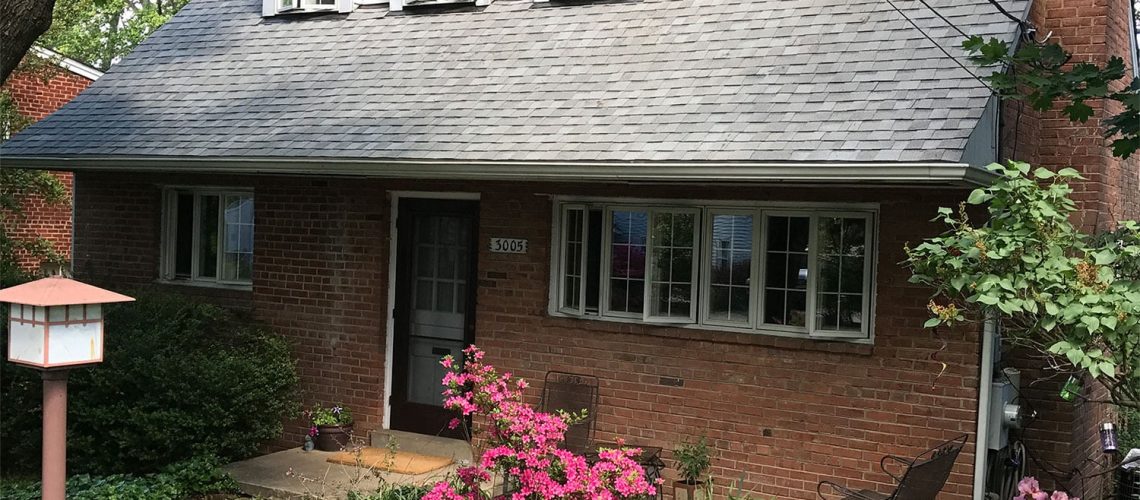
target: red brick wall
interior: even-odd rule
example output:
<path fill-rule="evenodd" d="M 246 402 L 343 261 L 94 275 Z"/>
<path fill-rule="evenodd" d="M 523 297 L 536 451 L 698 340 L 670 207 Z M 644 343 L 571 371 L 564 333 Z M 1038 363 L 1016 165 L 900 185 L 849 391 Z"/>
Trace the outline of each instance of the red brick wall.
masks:
<path fill-rule="evenodd" d="M 66 70 L 53 68 L 46 68 L 31 72 L 16 70 L 1 88 L 10 92 L 20 113 L 34 120 L 42 119 L 72 99 L 88 86 L 93 81 Z M 5 229 L 14 237 L 21 240 L 44 238 L 51 241 L 57 253 L 66 258 L 70 258 L 72 230 L 71 203 L 49 204 L 37 196 L 25 196 L 23 202 L 24 216 L 20 218 L 4 217 Z M 27 254 L 18 255 L 21 266 L 29 270 L 34 270 L 40 266 L 38 260 Z M 55 172 L 56 176 L 66 185 L 70 197 L 73 186 L 71 174 L 66 172 Z"/>
<path fill-rule="evenodd" d="M 1077 184 L 1075 197 L 1083 209 L 1076 222 L 1087 230 L 1110 228 L 1118 220 L 1140 218 L 1140 155 L 1123 161 L 1111 155 L 1110 140 L 1103 138 L 1104 120 L 1120 111 L 1120 105 L 1090 102 L 1096 113 L 1087 123 L 1073 123 L 1060 111 L 1039 113 L 1015 102 L 1008 103 L 1003 110 L 1003 156 L 1011 157 L 1016 143 L 1017 159 L 1052 168 L 1071 166 L 1081 171 L 1087 180 Z M 1096 498 L 1103 477 L 1081 481 L 1080 475 L 1092 476 L 1101 466 L 1088 461 L 1102 459 L 1096 432 L 1099 424 L 1114 419 L 1110 409 L 1104 405 L 1088 403 L 1075 406 L 1056 397 L 1064 378 L 1052 377 L 1033 366 L 1041 363 L 1022 358 L 1017 362 L 1023 370 L 1023 385 L 1035 382 L 1024 391 L 1039 415 L 1025 432 L 1027 446 L 1040 462 L 1031 464 L 1030 471 L 1049 484 L 1060 482 L 1084 498 Z M 1132 75 L 1129 40 L 1130 10 L 1127 0 L 1048 0 L 1034 2 L 1029 19 L 1038 29 L 1039 39 L 1051 33 L 1051 40 L 1074 54 L 1073 62 L 1090 61 L 1103 65 L 1113 55 L 1123 58 L 1128 66 L 1126 81 L 1117 83 L 1113 89 L 1125 88 Z M 1086 380 L 1084 397 L 1092 399 L 1106 399 L 1102 388 Z M 1058 103 L 1055 109 L 1060 110 L 1064 103 Z M 1071 473 L 1076 468 L 1080 474 Z"/>
<path fill-rule="evenodd" d="M 816 482 L 829 477 L 854 487 L 888 488 L 889 477 L 877 470 L 879 458 L 888 453 L 909 456 L 962 432 L 972 434 L 942 498 L 968 498 L 972 475 L 979 347 L 977 332 L 947 333 L 948 348 L 938 356 L 949 368 L 938 378 L 940 365 L 928 357 L 941 345 L 923 328 L 927 292 L 907 283 L 907 273 L 896 264 L 904 258 L 902 247 L 940 229 L 928 221 L 938 205 L 954 206 L 962 194 L 935 190 L 905 190 L 707 187 L 588 186 L 488 183 L 459 184 L 265 177 L 249 180 L 255 188 L 255 270 L 251 302 L 256 316 L 293 341 L 303 382 L 305 403 L 338 402 L 353 408 L 362 434 L 382 423 L 390 210 L 389 190 L 481 191 L 480 242 L 497 235 L 530 239 L 528 255 L 492 254 L 480 244 L 476 342 L 487 350 L 492 363 L 530 379 L 537 386 L 531 396 L 537 401 L 544 372 L 560 369 L 597 375 L 602 381 L 598 431 L 602 440 L 625 435 L 632 443 L 672 447 L 687 436 L 707 435 L 716 451 L 713 473 L 724 483 L 744 476 L 746 487 L 779 498 L 813 498 Z M 556 193 L 674 198 L 871 202 L 882 200 L 875 346 L 550 317 L 547 308 L 552 203 L 548 196 L 533 193 Z M 247 186 L 240 180 L 81 173 L 79 179 L 76 263 L 80 274 L 122 284 L 151 282 L 157 274 L 159 181 L 190 185 L 204 180 Z M 303 426 L 294 422 L 280 445 L 298 445 Z M 170 289 L 209 293 L 213 290 L 183 286 Z"/>

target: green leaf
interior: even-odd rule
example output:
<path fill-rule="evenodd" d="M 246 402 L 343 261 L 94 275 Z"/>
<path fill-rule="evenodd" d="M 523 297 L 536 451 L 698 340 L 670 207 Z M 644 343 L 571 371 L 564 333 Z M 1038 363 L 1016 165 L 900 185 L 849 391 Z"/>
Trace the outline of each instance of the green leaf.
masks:
<path fill-rule="evenodd" d="M 1094 253 L 1093 256 L 1096 264 L 1101 266 L 1108 265 L 1114 263 L 1117 259 L 1117 255 L 1110 250 L 1105 249 Z"/>
<path fill-rule="evenodd" d="M 1054 177 L 1056 175 L 1052 171 L 1042 167 L 1038 167 L 1034 172 L 1034 177 L 1038 179 L 1049 179 Z"/>
<path fill-rule="evenodd" d="M 1057 174 L 1058 176 L 1066 178 L 1079 178 L 1081 174 L 1077 170 L 1071 167 L 1065 167 L 1058 171 Z"/>
<path fill-rule="evenodd" d="M 1093 316 L 1085 316 L 1081 318 L 1081 322 L 1088 328 L 1089 332 L 1094 332 L 1099 329 L 1100 325 L 1100 321 L 1097 317 Z"/>
<path fill-rule="evenodd" d="M 1055 354 L 1059 354 L 1067 351 L 1073 348 L 1070 343 L 1066 341 L 1059 341 L 1054 344 L 1048 348 L 1048 352 Z"/>
<path fill-rule="evenodd" d="M 968 197 L 967 203 L 974 205 L 978 205 L 983 203 L 991 198 L 989 194 L 987 194 L 986 190 L 982 188 L 979 188 L 972 191 Z"/>
<path fill-rule="evenodd" d="M 1101 362 L 1096 365 L 1099 367 L 1100 371 L 1110 378 L 1115 378 L 1115 366 L 1113 363 L 1106 361 Z"/>
<path fill-rule="evenodd" d="M 1073 365 L 1078 366 L 1085 358 L 1084 354 L 1081 350 L 1077 349 L 1073 349 L 1064 353 L 1068 359 Z"/>
<path fill-rule="evenodd" d="M 925 322 L 923 327 L 926 328 L 931 328 L 940 325 L 942 321 L 938 318 L 930 318 Z"/>
<path fill-rule="evenodd" d="M 997 296 L 986 294 L 982 294 L 977 296 L 977 301 L 987 305 L 993 305 L 998 304 L 999 300 Z"/>

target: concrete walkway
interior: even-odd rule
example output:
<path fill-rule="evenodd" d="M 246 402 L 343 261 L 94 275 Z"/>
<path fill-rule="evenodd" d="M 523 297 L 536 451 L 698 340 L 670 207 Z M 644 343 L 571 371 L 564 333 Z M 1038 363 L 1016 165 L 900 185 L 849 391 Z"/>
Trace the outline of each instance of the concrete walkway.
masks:
<path fill-rule="evenodd" d="M 382 482 L 399 485 L 406 484 L 423 485 L 442 480 L 461 466 L 469 464 L 472 451 L 465 441 L 396 431 L 376 431 L 369 437 L 373 446 L 382 448 L 387 446 L 390 437 L 398 446 L 399 450 L 450 457 L 456 461 L 450 466 L 420 475 L 409 475 L 369 470 L 365 468 L 326 462 L 333 452 L 304 451 L 299 447 L 230 464 L 224 468 L 238 483 L 244 493 L 261 498 L 286 499 L 344 499 L 350 490 L 365 493 L 375 492 Z"/>

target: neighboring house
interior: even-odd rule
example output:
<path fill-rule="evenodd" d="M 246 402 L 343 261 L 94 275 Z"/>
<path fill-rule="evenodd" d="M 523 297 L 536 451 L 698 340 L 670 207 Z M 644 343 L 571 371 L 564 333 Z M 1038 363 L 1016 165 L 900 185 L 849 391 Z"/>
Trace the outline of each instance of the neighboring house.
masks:
<path fill-rule="evenodd" d="M 101 71 L 42 47 L 33 46 L 28 56 L 47 62 L 51 67 L 27 71 L 16 70 L 4 84 L 2 89 L 10 93 L 20 114 L 32 120 L 39 120 L 49 115 L 71 100 L 102 75 Z M 23 201 L 24 217 L 5 218 L 3 222 L 10 235 L 21 240 L 45 238 L 51 242 L 56 252 L 64 258 L 69 258 L 71 253 L 72 223 L 72 208 L 70 203 L 50 204 L 36 196 L 26 196 Z M 40 264 L 32 255 L 20 254 L 20 265 L 29 270 L 36 270 Z M 68 187 L 69 197 L 72 184 L 72 174 L 68 172 L 55 172 L 56 176 Z"/>
<path fill-rule="evenodd" d="M 307 400 L 351 406 L 361 429 L 391 428 L 436 434 L 443 428 L 437 359 L 475 341 L 499 367 L 536 382 L 550 369 L 586 373 L 602 379 L 598 436 L 669 448 L 688 436 L 707 435 L 716 451 L 713 474 L 777 498 L 811 498 L 818 480 L 834 478 L 852 486 L 888 488 L 877 462 L 883 454 L 909 455 L 962 432 L 971 436 L 940 498 L 981 498 L 986 470 L 1001 462 L 995 452 L 976 454 L 979 432 L 988 446 L 992 340 L 978 331 L 943 332 L 945 347 L 925 329 L 927 290 L 907 283 L 903 248 L 943 229 L 930 218 L 991 177 L 979 167 L 1013 153 L 1047 166 L 1077 164 L 1094 178 L 1080 191 L 1087 208 L 1103 215 L 1137 214 L 1137 164 L 1110 158 L 1097 121 L 1074 125 L 1056 115 L 1025 112 L 1015 128 L 1016 104 L 1001 107 L 988 91 L 882 0 L 541 2 L 505 0 L 472 4 L 359 6 L 347 0 L 284 2 L 195 0 L 75 101 L 2 146 L 4 162 L 15 167 L 61 166 L 77 172 L 75 274 L 118 289 L 153 284 L 246 309 L 294 342 Z M 1095 5 L 1068 10 L 1005 0 L 998 3 L 1093 58 L 1127 53 L 1126 7 Z M 1099 415 L 1040 404 L 1050 434 L 1030 437 L 1065 467 L 1094 432 Z M 1017 25 L 986 0 L 933 0 L 931 6 L 967 33 L 1013 39 Z M 901 2 L 907 16 L 959 58 L 957 33 L 920 3 Z M 282 443 L 299 444 L 303 429 L 292 425 Z"/>

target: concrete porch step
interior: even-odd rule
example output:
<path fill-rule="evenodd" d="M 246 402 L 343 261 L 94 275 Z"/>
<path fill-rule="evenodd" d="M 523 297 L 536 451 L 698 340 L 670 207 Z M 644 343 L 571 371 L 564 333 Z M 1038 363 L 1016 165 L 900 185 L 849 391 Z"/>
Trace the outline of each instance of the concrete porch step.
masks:
<path fill-rule="evenodd" d="M 368 441 L 373 447 L 386 448 L 391 437 L 400 450 L 452 458 L 455 462 L 446 468 L 418 475 L 411 475 L 372 471 L 358 467 L 326 462 L 333 453 L 316 451 L 305 452 L 300 447 L 257 457 L 227 465 L 225 469 L 237 482 L 244 493 L 258 498 L 281 499 L 344 499 L 348 491 L 373 492 L 381 483 L 394 484 L 426 484 L 445 479 L 459 467 L 469 464 L 472 458 L 471 449 L 465 441 L 398 431 L 381 430 L 370 432 Z"/>

